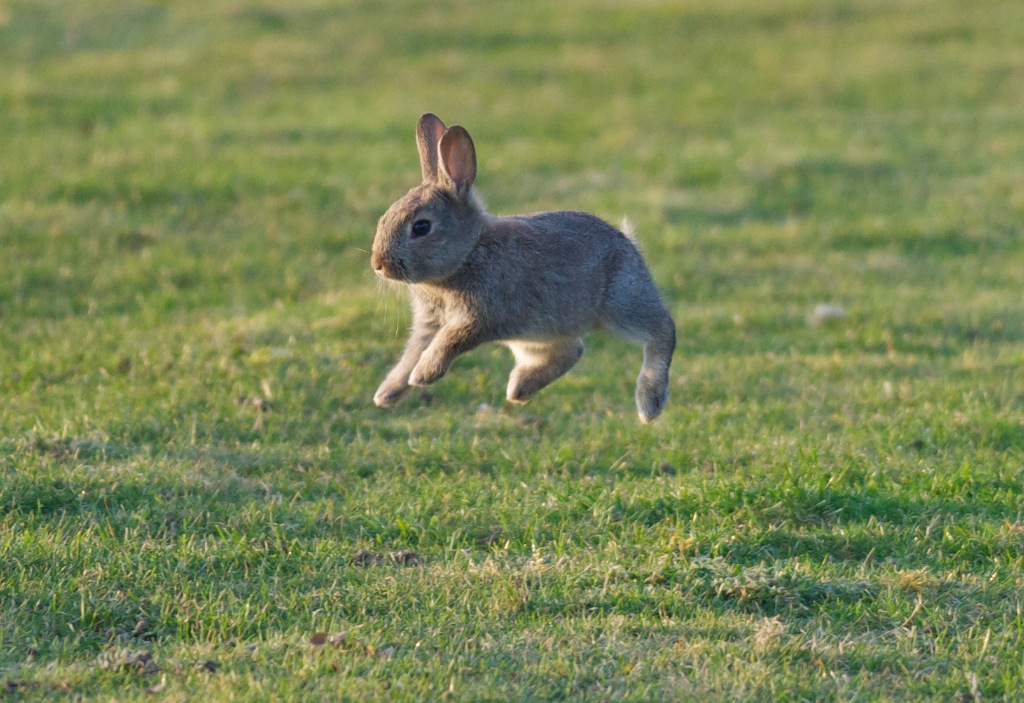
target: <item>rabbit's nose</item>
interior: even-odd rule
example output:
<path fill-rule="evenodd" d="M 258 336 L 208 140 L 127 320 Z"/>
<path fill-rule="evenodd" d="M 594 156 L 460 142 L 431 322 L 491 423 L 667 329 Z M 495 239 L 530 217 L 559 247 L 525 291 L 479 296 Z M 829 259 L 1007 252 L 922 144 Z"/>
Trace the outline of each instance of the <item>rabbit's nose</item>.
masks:
<path fill-rule="evenodd" d="M 386 253 L 380 252 L 373 252 L 371 256 L 371 265 L 375 273 L 380 277 L 388 279 L 393 279 L 399 276 L 399 273 L 402 269 L 401 264 L 392 256 Z"/>

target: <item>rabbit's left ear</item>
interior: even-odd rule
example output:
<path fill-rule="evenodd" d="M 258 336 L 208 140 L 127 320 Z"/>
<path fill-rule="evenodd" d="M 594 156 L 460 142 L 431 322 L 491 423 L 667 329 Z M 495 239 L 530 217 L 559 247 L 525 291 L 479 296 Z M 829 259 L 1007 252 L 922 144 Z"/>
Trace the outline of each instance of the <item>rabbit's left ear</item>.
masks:
<path fill-rule="evenodd" d="M 422 175 L 424 183 L 436 182 L 438 177 L 438 144 L 446 129 L 444 123 L 435 115 L 431 113 L 425 113 L 419 120 L 416 131 L 416 141 L 420 158 Z"/>
<path fill-rule="evenodd" d="M 475 179 L 477 168 L 474 144 L 468 133 L 463 127 L 456 125 L 446 130 L 439 142 L 438 149 L 440 160 L 438 172 L 438 181 L 462 199 L 467 197 Z"/>

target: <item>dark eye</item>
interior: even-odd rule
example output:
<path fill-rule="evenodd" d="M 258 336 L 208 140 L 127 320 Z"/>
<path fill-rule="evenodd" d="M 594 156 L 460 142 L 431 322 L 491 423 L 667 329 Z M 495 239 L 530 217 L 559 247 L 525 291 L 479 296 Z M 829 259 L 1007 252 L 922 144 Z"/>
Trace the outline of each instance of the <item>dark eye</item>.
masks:
<path fill-rule="evenodd" d="M 428 220 L 422 219 L 414 222 L 412 226 L 412 237 L 415 238 L 421 237 L 426 235 L 431 231 L 432 223 Z"/>

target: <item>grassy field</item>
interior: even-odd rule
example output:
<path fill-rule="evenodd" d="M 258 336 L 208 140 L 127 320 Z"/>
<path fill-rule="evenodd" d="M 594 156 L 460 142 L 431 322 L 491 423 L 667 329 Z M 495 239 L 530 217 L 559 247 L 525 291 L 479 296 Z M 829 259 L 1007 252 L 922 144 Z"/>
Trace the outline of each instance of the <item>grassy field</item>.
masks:
<path fill-rule="evenodd" d="M 709 2 L 244 2 L 240 0 L 0 0 L 0 699 L 165 700 L 1024 701 L 1024 5 L 1018 0 L 804 0 Z M 373 391 L 401 349 L 410 316 L 402 293 L 376 285 L 368 255 L 377 216 L 419 178 L 412 128 L 424 110 L 471 130 L 481 163 L 477 189 L 496 214 L 569 207 L 632 223 L 680 331 L 670 405 L 652 427 L 638 424 L 631 396 L 641 349 L 596 333 L 577 369 L 522 408 L 503 404 L 510 354 L 494 346 L 464 356 L 437 386 L 386 412 L 372 406 Z M 846 317 L 814 324 L 817 304 L 841 305 Z"/>

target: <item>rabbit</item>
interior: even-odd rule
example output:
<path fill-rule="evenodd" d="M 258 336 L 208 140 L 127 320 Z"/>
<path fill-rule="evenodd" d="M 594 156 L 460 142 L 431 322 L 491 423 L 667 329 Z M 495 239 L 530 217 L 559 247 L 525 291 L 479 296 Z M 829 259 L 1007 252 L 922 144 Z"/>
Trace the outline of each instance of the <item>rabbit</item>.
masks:
<path fill-rule="evenodd" d="M 582 335 L 601 326 L 644 346 L 644 357 L 634 396 L 640 420 L 646 424 L 662 413 L 668 398 L 670 365 L 675 345 L 675 326 L 632 239 L 597 217 L 583 212 L 558 211 L 503 217 L 488 214 L 472 190 L 477 171 L 474 142 L 463 126 L 446 127 L 438 117 L 427 112 L 418 121 L 416 136 L 423 182 L 393 204 L 379 220 L 372 248 L 371 265 L 378 278 L 406 285 L 411 293 L 413 325 L 403 355 L 375 392 L 374 403 L 383 408 L 398 402 L 412 386 L 427 386 L 442 378 L 456 357 L 486 342 L 499 342 L 510 348 L 516 360 L 507 385 L 507 400 L 521 404 L 571 369 L 583 353 Z"/>

